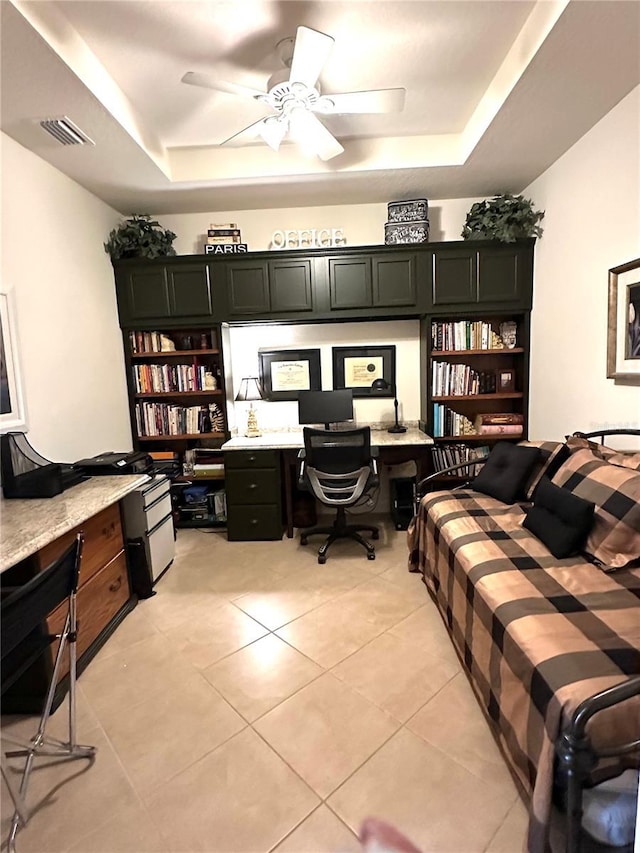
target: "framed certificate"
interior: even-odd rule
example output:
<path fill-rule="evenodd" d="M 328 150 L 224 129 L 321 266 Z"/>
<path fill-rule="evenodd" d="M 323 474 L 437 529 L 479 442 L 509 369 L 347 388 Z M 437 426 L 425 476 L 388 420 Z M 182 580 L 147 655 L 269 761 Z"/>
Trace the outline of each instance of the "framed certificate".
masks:
<path fill-rule="evenodd" d="M 379 397 L 394 397 L 395 381 L 395 345 L 386 346 L 354 347 L 336 347 L 332 348 L 333 364 L 333 389 L 352 389 L 354 397 L 374 396 Z M 379 379 L 375 386 L 372 384 Z"/>
<path fill-rule="evenodd" d="M 297 400 L 298 392 L 304 390 L 321 390 L 320 349 L 309 349 L 307 350 L 272 350 L 259 352 L 260 370 L 260 379 L 264 393 L 264 398 L 271 401 L 292 400 Z"/>

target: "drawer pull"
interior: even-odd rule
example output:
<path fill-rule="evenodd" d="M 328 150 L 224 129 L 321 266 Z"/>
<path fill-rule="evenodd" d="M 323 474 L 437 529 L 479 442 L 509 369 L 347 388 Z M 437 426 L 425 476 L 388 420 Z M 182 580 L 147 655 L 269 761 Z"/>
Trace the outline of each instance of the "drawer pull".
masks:
<path fill-rule="evenodd" d="M 254 526 L 258 523 L 258 520 L 254 518 L 250 520 L 250 524 Z"/>
<path fill-rule="evenodd" d="M 257 484 L 256 483 L 252 483 L 247 487 L 251 490 L 255 490 L 257 488 Z"/>
<path fill-rule="evenodd" d="M 118 591 L 122 585 L 122 577 L 123 576 L 119 575 L 116 581 L 109 585 L 109 591 L 110 591 L 114 593 Z"/>
<path fill-rule="evenodd" d="M 252 463 L 256 461 L 256 457 L 254 455 L 250 455 L 248 458 L 248 461 Z"/>

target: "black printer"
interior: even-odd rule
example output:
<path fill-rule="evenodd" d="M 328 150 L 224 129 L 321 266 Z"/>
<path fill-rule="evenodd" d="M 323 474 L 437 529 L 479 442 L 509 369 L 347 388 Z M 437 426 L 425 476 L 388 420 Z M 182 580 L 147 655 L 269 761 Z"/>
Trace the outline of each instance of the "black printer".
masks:
<path fill-rule="evenodd" d="M 83 459 L 74 463 L 74 467 L 78 469 L 88 476 L 123 474 L 153 474 L 153 459 L 148 453 L 137 451 L 121 452 L 109 451 L 97 455 L 91 458 Z"/>

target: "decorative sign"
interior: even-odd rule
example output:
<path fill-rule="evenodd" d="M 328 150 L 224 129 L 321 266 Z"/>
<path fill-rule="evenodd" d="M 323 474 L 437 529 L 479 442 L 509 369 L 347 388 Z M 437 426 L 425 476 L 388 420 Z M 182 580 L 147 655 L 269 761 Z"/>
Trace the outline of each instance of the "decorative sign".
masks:
<path fill-rule="evenodd" d="M 271 240 L 271 249 L 322 248 L 346 245 L 346 240 L 343 228 L 324 228 L 320 229 L 278 230 L 273 232 Z"/>
<path fill-rule="evenodd" d="M 204 253 L 217 255 L 228 254 L 243 254 L 248 252 L 248 244 L 242 243 L 228 243 L 224 244 L 206 244 L 204 247 Z"/>

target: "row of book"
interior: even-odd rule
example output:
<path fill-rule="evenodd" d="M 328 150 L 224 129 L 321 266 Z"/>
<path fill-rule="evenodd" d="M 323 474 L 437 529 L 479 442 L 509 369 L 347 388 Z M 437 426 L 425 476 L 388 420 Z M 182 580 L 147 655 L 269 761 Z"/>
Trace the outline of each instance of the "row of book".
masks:
<path fill-rule="evenodd" d="M 456 351 L 490 349 L 495 348 L 496 336 L 491 324 L 483 321 L 462 320 L 445 322 L 433 320 L 431 328 L 432 346 L 432 351 Z"/>
<path fill-rule="evenodd" d="M 477 415 L 474 421 L 474 425 L 476 433 L 482 435 L 504 435 L 517 436 L 523 434 L 524 418 L 521 413 L 512 413 L 487 413 Z"/>
<path fill-rule="evenodd" d="M 489 446 L 476 446 L 472 447 L 464 444 L 449 444 L 432 448 L 432 455 L 434 471 L 440 471 L 451 466 L 467 462 L 473 459 L 484 457 L 489 453 Z M 460 476 L 474 476 L 478 473 L 480 466 L 471 466 L 456 472 L 451 472 L 445 475 L 453 477 Z"/>
<path fill-rule="evenodd" d="M 432 365 L 432 396 L 452 396 L 475 395 L 491 393 L 496 393 L 496 376 L 494 371 L 475 371 L 469 365 L 461 364 L 453 364 L 448 362 L 434 361 Z"/>
<path fill-rule="evenodd" d="M 163 403 L 138 402 L 135 407 L 136 425 L 138 436 L 142 437 L 146 436 L 179 435 L 218 432 L 224 430 L 224 421 L 222 413 L 217 405 L 205 406 L 192 406 L 188 407 Z"/>
<path fill-rule="evenodd" d="M 207 385 L 207 381 L 211 382 L 211 376 L 206 380 L 206 374 L 211 374 L 211 369 L 204 365 L 170 364 L 141 364 L 132 366 L 133 381 L 136 393 L 165 392 L 177 392 L 211 390 Z"/>
<path fill-rule="evenodd" d="M 434 403 L 433 407 L 434 417 L 434 437 L 477 435 L 493 436 L 498 435 L 505 435 L 516 437 L 523 434 L 524 426 L 524 419 L 521 413 L 492 413 L 478 414 L 472 422 L 468 417 L 457 412 L 442 404 Z"/>
<path fill-rule="evenodd" d="M 433 407 L 434 411 L 434 437 L 457 436 L 471 435 L 475 434 L 475 429 L 472 422 L 465 416 L 457 412 L 442 404 L 435 403 Z"/>
<path fill-rule="evenodd" d="M 141 331 L 129 331 L 129 337 L 132 353 L 151 352 L 162 352 L 161 332 L 156 331 L 145 332 Z"/>

